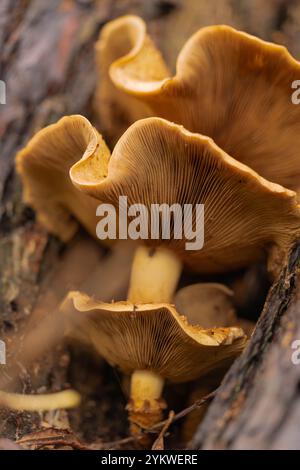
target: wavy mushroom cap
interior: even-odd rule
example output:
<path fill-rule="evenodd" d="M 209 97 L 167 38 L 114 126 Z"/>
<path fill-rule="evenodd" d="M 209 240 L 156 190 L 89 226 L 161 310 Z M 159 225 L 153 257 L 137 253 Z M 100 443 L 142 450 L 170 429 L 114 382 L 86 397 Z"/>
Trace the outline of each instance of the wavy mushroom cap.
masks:
<path fill-rule="evenodd" d="M 135 66 L 130 75 L 131 79 L 135 81 L 137 88 L 141 82 L 146 86 L 146 82 L 151 84 L 159 82 L 165 77 L 169 76 L 170 72 L 166 66 L 161 55 L 150 38 L 147 34 L 145 24 L 141 18 L 133 15 L 128 15 L 125 22 L 122 18 L 114 20 L 103 27 L 100 38 L 96 44 L 96 58 L 100 79 L 100 83 L 97 88 L 95 97 L 96 111 L 100 116 L 101 127 L 107 136 L 115 143 L 117 139 L 133 121 L 152 115 L 151 110 L 147 104 L 140 101 L 133 96 L 125 94 L 117 89 L 110 80 L 109 73 L 110 65 L 119 59 L 129 61 L 134 57 L 135 61 Z"/>
<path fill-rule="evenodd" d="M 117 366 L 124 372 L 130 374 L 137 370 L 150 370 L 162 377 L 173 382 L 184 382 L 197 378 L 218 367 L 228 365 L 243 349 L 246 343 L 246 336 L 239 327 L 206 329 L 188 324 L 185 317 L 179 315 L 173 306 L 166 304 L 145 304 L 135 305 L 129 302 L 105 303 L 91 299 L 86 295 L 79 292 L 71 292 L 63 308 L 67 319 L 69 335 L 88 342 L 112 365 Z"/>
<path fill-rule="evenodd" d="M 65 117 L 38 132 L 16 156 L 16 168 L 22 180 L 24 201 L 36 211 L 38 220 L 52 233 L 58 236 L 64 241 L 69 240 L 74 234 L 78 227 L 77 219 L 94 237 L 96 233 L 96 207 L 100 204 L 97 200 L 77 190 L 72 183 L 69 176 L 69 171 L 72 165 L 83 157 L 92 157 L 97 164 L 97 173 L 99 177 L 105 176 L 110 153 L 99 133 L 94 129 L 87 119 L 79 115 Z M 88 168 L 84 169 L 88 172 Z"/>
<path fill-rule="evenodd" d="M 196 224 L 195 208 L 197 204 L 204 204 L 204 247 L 200 250 L 186 250 L 186 237 L 175 239 L 172 225 L 169 240 L 144 240 L 151 246 L 162 246 L 173 251 L 191 268 L 202 273 L 228 271 L 247 265 L 264 256 L 273 246 L 280 249 L 274 249 L 273 261 L 270 265 L 270 270 L 275 270 L 286 250 L 299 234 L 300 224 L 300 212 L 295 193 L 264 179 L 249 168 L 233 159 L 222 150 L 209 138 L 189 132 L 182 127 L 159 118 L 149 118 L 133 124 L 119 141 L 115 148 L 110 160 L 106 178 L 98 178 L 98 160 L 88 155 L 71 168 L 70 175 L 74 184 L 84 192 L 102 201 L 111 203 L 118 207 L 120 195 L 128 196 L 128 206 L 138 203 L 145 205 L 148 210 L 142 221 L 147 225 L 150 238 L 151 204 L 178 204 L 182 207 L 186 204 L 193 204 L 193 223 Z"/>
<path fill-rule="evenodd" d="M 137 18 L 134 25 L 139 27 L 139 34 L 132 34 L 133 24 L 132 16 L 117 19 L 119 27 L 114 21 L 106 26 L 106 51 L 122 42 L 122 35 L 117 33 L 120 28 L 133 38 L 139 38 L 128 47 L 123 56 L 111 62 L 109 69 L 110 78 L 116 87 L 127 95 L 137 98 L 151 109 L 153 114 L 181 124 L 191 131 L 210 136 L 222 148 L 234 158 L 248 165 L 266 178 L 294 190 L 300 190 L 300 107 L 292 103 L 292 83 L 300 77 L 300 63 L 295 60 L 284 47 L 263 41 L 246 33 L 238 31 L 228 26 L 211 26 L 201 29 L 188 40 L 178 57 L 175 77 L 163 75 L 161 80 L 152 77 L 151 71 L 156 68 L 156 55 L 152 54 L 147 59 L 152 62 L 146 66 L 147 50 L 141 37 L 147 38 L 144 21 Z"/>

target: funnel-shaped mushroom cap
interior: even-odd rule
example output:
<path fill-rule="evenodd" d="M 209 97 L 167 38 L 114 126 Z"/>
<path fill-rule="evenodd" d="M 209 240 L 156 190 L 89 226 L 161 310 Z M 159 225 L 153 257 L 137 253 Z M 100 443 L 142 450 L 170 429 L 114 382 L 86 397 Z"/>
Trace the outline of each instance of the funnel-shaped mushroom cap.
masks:
<path fill-rule="evenodd" d="M 198 326 L 190 326 L 184 317 L 179 315 L 173 307 L 167 304 L 148 304 L 134 305 L 129 302 L 106 303 L 98 302 L 79 292 L 71 292 L 64 306 L 69 324 L 69 334 L 87 341 L 92 344 L 101 355 L 112 365 L 116 365 L 124 372 L 130 374 L 136 370 L 151 370 L 160 376 L 173 382 L 182 382 L 192 380 L 220 366 L 227 365 L 241 352 L 246 343 L 246 337 L 241 329 L 236 327 L 226 328 L 204 329 Z"/>
<path fill-rule="evenodd" d="M 204 204 L 204 247 L 200 250 L 186 250 L 186 244 L 191 234 L 183 231 L 183 239 L 175 239 L 173 225 L 170 231 L 170 239 L 146 240 L 150 246 L 163 246 L 172 250 L 190 267 L 199 272 L 218 272 L 230 270 L 249 264 L 265 254 L 273 245 L 281 248 L 276 260 L 280 263 L 280 254 L 284 252 L 300 231 L 300 212 L 295 193 L 262 178 L 249 168 L 230 157 L 209 138 L 188 132 L 182 127 L 159 118 L 150 118 L 139 121 L 131 126 L 118 142 L 110 159 L 107 178 L 99 179 L 97 170 L 98 160 L 90 156 L 74 165 L 69 173 L 73 183 L 87 194 L 118 206 L 120 195 L 128 196 L 128 206 L 137 203 L 145 205 L 148 210 L 142 221 L 147 224 L 149 237 L 151 237 L 151 204 L 178 204 L 183 208 L 185 203 L 193 206 L 193 222 L 196 226 L 196 204 Z M 88 163 L 89 172 L 85 171 Z M 271 270 L 276 268 L 271 264 Z M 91 168 L 95 168 L 94 175 Z M 196 229 L 200 228 L 201 222 Z"/>
<path fill-rule="evenodd" d="M 284 47 L 263 41 L 248 34 L 236 30 L 228 26 L 210 26 L 200 30 L 185 44 L 178 57 L 176 75 L 159 81 L 152 78 L 151 72 L 140 79 L 138 73 L 141 56 L 148 53 L 143 49 L 143 40 L 136 41 L 123 57 L 111 63 L 110 76 L 115 86 L 126 94 L 133 96 L 149 106 L 154 114 L 181 124 L 191 131 L 210 136 L 222 148 L 234 158 L 248 165 L 267 179 L 292 189 L 298 190 L 300 186 L 300 107 L 292 103 L 292 83 L 300 78 L 300 63 L 295 60 Z M 131 21 L 124 16 L 121 20 L 123 30 L 131 30 Z M 116 37 L 113 33 L 114 23 L 106 27 L 111 29 L 110 43 L 113 47 Z M 152 65 L 147 65 L 150 71 L 156 68 L 154 61 L 157 55 L 151 54 Z M 145 27 L 140 21 L 140 35 L 145 34 Z M 109 42 L 105 47 L 109 50 Z"/>
<path fill-rule="evenodd" d="M 118 69 L 123 75 L 123 66 L 125 74 L 121 79 L 126 81 L 129 76 L 135 83 L 138 88 L 142 82 L 145 87 L 150 78 L 150 84 L 158 82 L 163 78 L 169 76 L 169 72 L 159 52 L 146 32 L 146 26 L 141 18 L 131 15 L 127 15 L 109 23 L 102 29 L 100 38 L 96 45 L 96 57 L 101 82 L 96 91 L 96 110 L 100 115 L 101 127 L 113 141 L 123 133 L 132 122 L 151 115 L 151 111 L 148 105 L 136 99 L 132 96 L 119 91 L 112 83 L 109 76 L 110 65 L 119 59 L 123 65 L 122 69 Z M 131 62 L 134 57 L 134 69 L 130 73 Z"/>
<path fill-rule="evenodd" d="M 97 170 L 98 177 L 102 177 L 106 175 L 107 164 L 110 154 L 101 136 L 83 116 L 67 116 L 38 132 L 22 150 L 17 154 L 16 161 L 17 170 L 21 177 L 23 184 L 23 196 L 26 203 L 36 210 L 38 220 L 52 233 L 66 241 L 72 237 L 78 228 L 77 219 L 94 237 L 96 233 L 96 207 L 100 204 L 97 200 L 77 190 L 71 182 L 69 175 L 70 167 L 82 157 L 92 157 L 98 161 Z"/>

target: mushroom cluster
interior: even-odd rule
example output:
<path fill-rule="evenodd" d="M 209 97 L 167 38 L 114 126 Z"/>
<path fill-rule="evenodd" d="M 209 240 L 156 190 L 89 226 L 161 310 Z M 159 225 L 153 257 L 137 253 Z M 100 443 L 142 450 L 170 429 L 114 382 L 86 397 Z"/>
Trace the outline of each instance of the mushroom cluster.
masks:
<path fill-rule="evenodd" d="M 211 26 L 200 29 L 185 44 L 178 56 L 175 76 L 171 76 L 163 63 L 161 55 L 148 36 L 144 22 L 141 18 L 134 16 L 125 16 L 107 24 L 103 29 L 96 47 L 97 61 L 102 64 L 103 78 L 98 87 L 96 108 L 100 113 L 107 112 L 107 107 L 103 108 L 101 98 L 115 103 L 113 93 L 106 95 L 107 80 L 113 84 L 117 93 L 146 106 L 149 114 L 159 116 L 182 125 L 190 131 L 200 133 L 210 137 L 225 151 L 235 159 L 249 166 L 265 178 L 298 192 L 300 185 L 300 162 L 298 150 L 300 143 L 300 107 L 292 104 L 292 84 L 300 75 L 300 63 L 291 56 L 285 47 L 267 42 L 228 26 Z M 133 123 L 131 115 L 127 112 L 128 124 Z M 121 113 L 134 107 L 133 103 Z"/>
<path fill-rule="evenodd" d="M 147 34 L 144 22 L 139 17 L 125 16 L 104 26 L 95 49 L 101 73 L 101 81 L 96 94 L 96 103 L 107 132 L 116 143 L 112 154 L 97 131 L 83 116 L 69 116 L 39 132 L 17 156 L 17 169 L 23 182 L 25 201 L 35 209 L 39 219 L 50 231 L 66 241 L 75 233 L 78 220 L 94 237 L 96 233 L 96 208 L 100 202 L 118 206 L 120 196 L 127 196 L 128 205 L 142 204 L 149 209 L 152 204 L 205 205 L 205 240 L 202 250 L 185 250 L 187 238 L 176 239 L 173 225 L 169 240 L 161 236 L 146 239 L 137 247 L 126 301 L 105 303 L 80 292 L 70 292 L 61 306 L 66 326 L 66 334 L 91 344 L 109 363 L 131 376 L 131 389 L 128 407 L 132 433 L 151 427 L 161 419 L 165 404 L 162 398 L 163 381 L 186 382 L 230 364 L 246 345 L 249 325 L 240 323 L 235 314 L 229 289 L 215 284 L 200 284 L 176 293 L 178 281 L 183 267 L 202 274 L 223 273 L 247 266 L 258 260 L 266 260 L 272 277 L 276 276 L 293 242 L 300 235 L 300 208 L 296 191 L 300 189 L 299 141 L 300 109 L 292 105 L 289 95 L 291 84 L 300 70 L 300 66 L 283 47 L 267 43 L 226 26 L 203 28 L 189 40 L 179 55 L 176 75 L 171 77 L 161 55 Z M 112 113 L 117 105 L 124 119 L 115 126 Z M 148 218 L 141 213 L 141 222 L 150 230 Z M 194 224 L 197 214 L 192 212 Z"/>
<path fill-rule="evenodd" d="M 133 433 L 142 428 L 149 428 L 162 419 L 162 411 L 166 405 L 161 396 L 163 387 L 165 381 L 175 383 L 186 382 L 205 375 L 213 370 L 228 366 L 245 346 L 246 336 L 240 327 L 227 327 L 232 323 L 224 318 L 228 311 L 225 305 L 226 300 L 222 299 L 223 312 L 217 322 L 213 322 L 213 309 L 207 304 L 207 321 L 211 323 L 205 328 L 190 324 L 187 317 L 180 315 L 172 305 L 163 303 L 143 303 L 136 305 L 128 301 L 124 302 L 105 303 L 92 299 L 80 292 L 70 292 L 61 310 L 69 317 L 70 336 L 92 345 L 96 351 L 113 366 L 118 366 L 120 370 L 131 377 L 131 388 L 128 409 Z M 223 320 L 224 326 L 216 328 L 214 326 Z M 238 323 L 232 310 L 233 324 Z"/>

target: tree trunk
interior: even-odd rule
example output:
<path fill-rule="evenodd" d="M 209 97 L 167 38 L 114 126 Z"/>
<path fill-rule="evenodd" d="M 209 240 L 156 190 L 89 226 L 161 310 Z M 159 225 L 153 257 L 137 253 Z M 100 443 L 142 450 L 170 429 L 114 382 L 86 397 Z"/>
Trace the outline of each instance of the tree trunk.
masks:
<path fill-rule="evenodd" d="M 288 265 L 283 271 L 279 280 L 271 289 L 263 311 L 247 348 L 228 373 L 195 436 L 191 446 L 196 449 L 300 449 L 300 395 L 299 391 L 300 379 L 300 242 L 298 242 L 291 253 Z M 298 351 L 292 348 L 292 343 L 298 339 Z"/>

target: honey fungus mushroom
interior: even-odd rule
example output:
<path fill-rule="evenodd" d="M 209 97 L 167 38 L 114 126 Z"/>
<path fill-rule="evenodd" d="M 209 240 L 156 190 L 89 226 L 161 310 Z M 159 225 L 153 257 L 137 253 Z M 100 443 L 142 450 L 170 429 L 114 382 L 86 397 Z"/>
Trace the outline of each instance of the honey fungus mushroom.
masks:
<path fill-rule="evenodd" d="M 129 206 L 137 203 L 145 205 L 149 214 L 152 204 L 191 204 L 193 208 L 198 204 L 203 204 L 205 209 L 204 225 L 205 229 L 204 247 L 200 250 L 186 250 L 186 238 L 175 239 L 172 230 L 169 239 L 152 239 L 144 240 L 146 247 L 140 247 L 133 263 L 130 292 L 128 299 L 134 303 L 146 302 L 170 302 L 183 264 L 197 272 L 206 273 L 226 272 L 245 266 L 268 256 L 270 272 L 275 272 L 285 256 L 288 249 L 299 234 L 300 224 L 300 210 L 295 193 L 264 179 L 252 170 L 229 156 L 213 142 L 210 138 L 189 132 L 182 127 L 159 118 L 147 118 L 132 125 L 119 141 L 114 150 L 108 164 L 107 177 L 99 178 L 97 158 L 87 155 L 70 169 L 70 175 L 74 184 L 85 193 L 118 207 L 119 195 L 127 195 Z"/>
<path fill-rule="evenodd" d="M 133 95 L 126 94 L 116 88 L 110 79 L 110 66 L 114 61 L 127 54 L 131 57 L 135 57 L 135 62 L 136 66 L 134 72 L 137 82 L 147 80 L 151 77 L 151 82 L 159 81 L 170 73 L 160 53 L 156 48 L 152 40 L 146 33 L 146 25 L 139 17 L 132 15 L 128 15 L 125 22 L 122 17 L 111 22 L 104 26 L 101 32 L 101 39 L 95 44 L 96 56 L 96 60 L 101 81 L 101 86 L 96 88 L 95 111 L 100 114 L 101 127 L 112 143 L 116 143 L 121 134 L 126 130 L 129 125 L 139 119 L 144 118 L 152 114 L 147 104 L 137 99 Z"/>
<path fill-rule="evenodd" d="M 118 366 L 123 373 L 131 375 L 131 387 L 128 408 L 132 434 L 137 432 L 142 428 L 149 428 L 161 420 L 163 409 L 167 406 L 162 397 L 162 392 L 165 380 L 176 383 L 189 381 L 202 376 L 220 367 L 226 367 L 240 354 L 246 343 L 246 336 L 239 327 L 204 328 L 190 325 L 185 317 L 181 316 L 172 305 L 164 304 L 143 304 L 135 305 L 130 302 L 105 303 L 94 300 L 79 292 L 71 292 L 62 307 L 67 321 L 67 331 L 69 335 L 93 345 L 97 352 L 113 366 Z"/>
<path fill-rule="evenodd" d="M 77 190 L 71 182 L 69 175 L 69 168 L 83 156 L 92 156 L 98 160 L 97 170 L 99 177 L 105 176 L 110 153 L 101 136 L 85 117 L 78 115 L 65 117 L 38 132 L 16 156 L 16 167 L 23 184 L 23 200 L 36 211 L 37 219 L 52 233 L 58 236 L 64 241 L 68 241 L 78 229 L 78 220 L 92 236 L 96 237 L 96 211 L 99 201 Z"/>
<path fill-rule="evenodd" d="M 191 324 L 201 324 L 202 327 L 209 327 L 212 325 L 216 325 L 224 327 L 229 325 L 236 324 L 237 320 L 234 307 L 233 306 L 233 292 L 225 285 L 217 283 L 197 283 L 182 288 L 175 294 L 174 301 L 174 305 L 179 312 L 185 312 Z"/>
<path fill-rule="evenodd" d="M 184 312 L 187 317 L 190 324 L 200 324 L 203 328 L 217 327 L 227 327 L 231 325 L 237 326 L 243 329 L 247 336 L 250 337 L 254 328 L 254 323 L 246 319 L 237 317 L 234 302 L 234 292 L 225 285 L 217 283 L 198 283 L 184 287 L 177 291 L 174 297 L 174 304 L 177 311 Z"/>
<path fill-rule="evenodd" d="M 234 158 L 249 166 L 265 178 L 293 190 L 300 191 L 300 161 L 299 157 L 300 137 L 300 107 L 292 104 L 292 83 L 300 77 L 300 63 L 293 58 L 283 46 L 273 44 L 227 26 L 211 26 L 200 29 L 185 44 L 178 56 L 175 76 L 168 73 L 152 74 L 156 69 L 163 71 L 159 52 L 149 54 L 147 45 L 149 40 L 143 20 L 137 17 L 125 16 L 107 24 L 100 37 L 96 51 L 98 59 L 101 63 L 101 50 L 105 49 L 105 62 L 102 66 L 108 70 L 99 85 L 100 90 L 106 85 L 108 75 L 116 89 L 147 107 L 146 118 L 149 113 L 183 125 L 188 130 L 209 136 L 224 150 Z M 111 63 L 106 62 L 111 50 Z M 99 109 L 102 103 L 95 101 Z"/>

